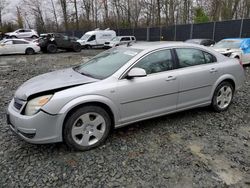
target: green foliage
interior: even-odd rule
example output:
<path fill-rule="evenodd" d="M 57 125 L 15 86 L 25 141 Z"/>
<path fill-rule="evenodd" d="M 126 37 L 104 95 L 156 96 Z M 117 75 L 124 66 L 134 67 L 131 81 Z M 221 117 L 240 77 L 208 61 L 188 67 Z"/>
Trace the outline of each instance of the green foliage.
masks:
<path fill-rule="evenodd" d="M 194 18 L 194 23 L 202 23 L 209 22 L 209 18 L 204 11 L 203 8 L 199 7 L 198 7 L 193 10 L 195 11 Z"/>

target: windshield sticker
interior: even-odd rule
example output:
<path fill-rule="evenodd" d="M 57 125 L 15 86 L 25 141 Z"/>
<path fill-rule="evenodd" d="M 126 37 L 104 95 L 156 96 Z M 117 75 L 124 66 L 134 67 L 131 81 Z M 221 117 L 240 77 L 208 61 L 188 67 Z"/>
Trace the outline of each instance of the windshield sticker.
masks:
<path fill-rule="evenodd" d="M 138 54 L 137 52 L 131 51 L 125 51 L 124 53 L 125 55 L 134 56 Z"/>

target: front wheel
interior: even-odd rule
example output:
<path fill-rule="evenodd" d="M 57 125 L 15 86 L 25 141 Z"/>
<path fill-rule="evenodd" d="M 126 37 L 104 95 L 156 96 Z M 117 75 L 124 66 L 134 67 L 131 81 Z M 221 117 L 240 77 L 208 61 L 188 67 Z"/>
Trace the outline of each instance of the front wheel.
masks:
<path fill-rule="evenodd" d="M 30 48 L 27 48 L 25 52 L 25 54 L 30 55 L 36 54 L 35 53 L 34 49 Z"/>
<path fill-rule="evenodd" d="M 229 82 L 223 81 L 225 82 L 220 83 L 215 90 L 214 95 L 212 101 L 212 106 L 215 111 L 219 112 L 227 110 L 230 105 L 232 102 L 233 97 L 234 93 L 234 89 L 233 85 Z"/>
<path fill-rule="evenodd" d="M 52 53 L 56 53 L 57 51 L 57 46 L 54 44 L 48 44 L 47 48 L 47 52 Z"/>
<path fill-rule="evenodd" d="M 73 46 L 73 51 L 76 52 L 80 52 L 81 50 L 81 45 L 78 43 L 74 43 Z"/>
<path fill-rule="evenodd" d="M 80 108 L 75 111 L 69 116 L 64 125 L 63 136 L 64 140 L 69 147 L 74 149 L 83 151 L 91 149 L 100 145 L 106 140 L 109 134 L 111 127 L 111 120 L 109 115 L 103 108 L 96 106 L 86 106 L 81 108 Z"/>

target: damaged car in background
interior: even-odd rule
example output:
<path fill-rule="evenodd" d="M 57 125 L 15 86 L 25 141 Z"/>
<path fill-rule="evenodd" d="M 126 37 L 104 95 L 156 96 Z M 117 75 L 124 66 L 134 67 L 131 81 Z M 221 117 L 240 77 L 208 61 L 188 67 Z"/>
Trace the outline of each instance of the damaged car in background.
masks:
<path fill-rule="evenodd" d="M 213 47 L 214 50 L 228 57 L 239 59 L 242 63 L 243 64 L 250 64 L 250 38 L 231 38 L 229 39 L 224 39 L 215 44 Z"/>
<path fill-rule="evenodd" d="M 7 121 L 13 131 L 23 139 L 31 143 L 41 144 L 46 143 L 65 142 L 69 147 L 82 151 L 91 149 L 104 143 L 112 129 L 120 127 L 139 121 L 197 107 L 210 106 L 217 112 L 225 111 L 229 108 L 236 90 L 241 86 L 244 80 L 244 70 L 238 60 L 226 57 L 204 46 L 184 43 L 163 43 L 157 42 L 136 44 L 127 47 L 123 46 L 112 48 L 99 54 L 87 62 L 74 67 L 44 74 L 30 79 L 18 88 L 8 107 L 7 114 Z"/>

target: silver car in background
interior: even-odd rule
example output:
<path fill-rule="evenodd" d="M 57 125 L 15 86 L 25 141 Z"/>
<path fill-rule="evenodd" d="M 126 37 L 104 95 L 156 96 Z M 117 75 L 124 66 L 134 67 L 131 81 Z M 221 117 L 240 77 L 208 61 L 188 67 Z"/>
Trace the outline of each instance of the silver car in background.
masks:
<path fill-rule="evenodd" d="M 176 112 L 198 107 L 211 105 L 214 110 L 219 112 L 227 109 L 231 103 L 234 94 L 244 81 L 244 70 L 238 60 L 226 57 L 208 48 L 198 45 L 182 43 L 164 43 L 138 43 L 128 47 L 117 47 L 103 52 L 85 63 L 75 67 L 48 73 L 32 78 L 19 87 L 8 107 L 7 120 L 12 130 L 25 140 L 32 143 L 43 143 L 64 142 L 69 146 L 78 150 L 87 150 L 100 145 L 105 141 L 111 129 L 116 128 L 139 121 Z"/>

